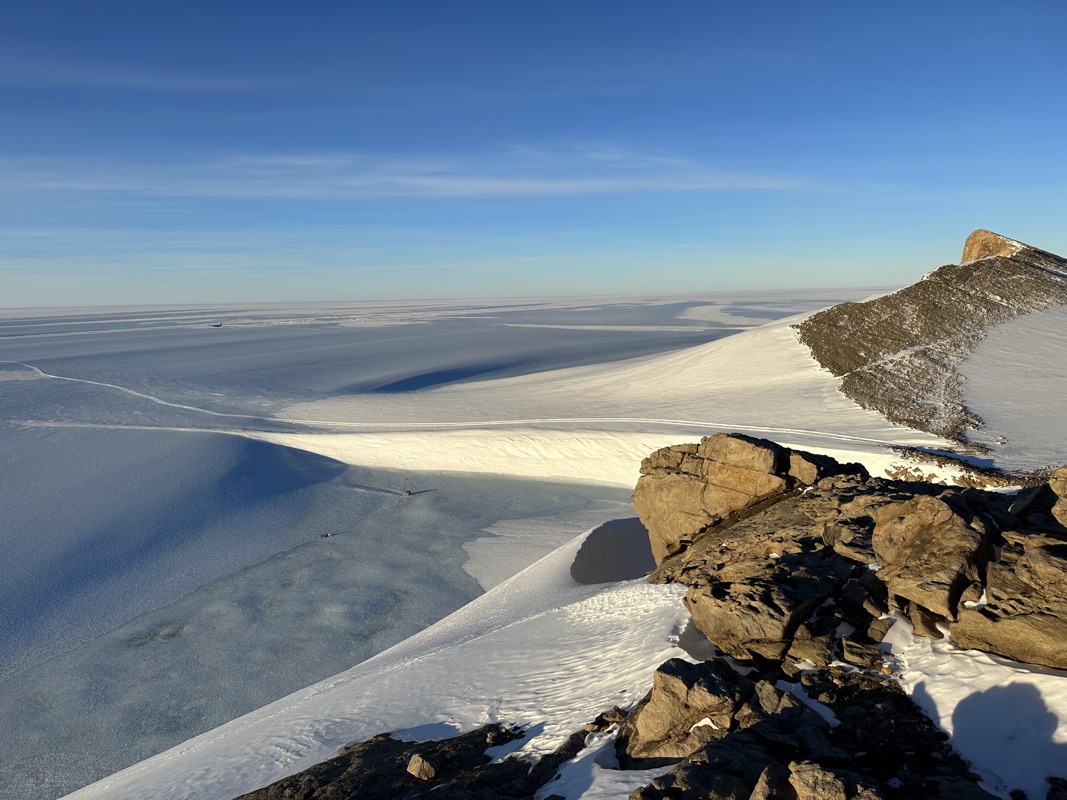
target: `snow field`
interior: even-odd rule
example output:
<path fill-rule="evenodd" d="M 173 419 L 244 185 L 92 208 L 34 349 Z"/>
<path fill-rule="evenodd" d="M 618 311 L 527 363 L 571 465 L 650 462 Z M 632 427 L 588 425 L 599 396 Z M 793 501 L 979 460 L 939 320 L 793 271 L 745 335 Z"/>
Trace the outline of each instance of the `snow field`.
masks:
<path fill-rule="evenodd" d="M 191 330 L 207 321 L 149 311 L 105 319 L 59 318 L 19 322 L 37 331 L 0 343 L 0 356 L 81 382 L 35 376 L 30 368 L 1 365 L 0 432 L 21 486 L 11 506 L 48 515 L 47 535 L 26 537 L 34 522 L 19 525 L 17 576 L 47 565 L 76 564 L 79 551 L 95 553 L 132 602 L 156 607 L 150 570 L 124 583 L 143 563 L 185 565 L 171 573 L 196 582 L 205 576 L 195 548 L 166 552 L 184 536 L 232 549 L 219 577 L 265 556 L 262 584 L 282 578 L 279 560 L 313 555 L 320 533 L 339 531 L 337 510 L 362 519 L 361 505 L 336 505 L 339 498 L 404 509 L 429 530 L 446 517 L 443 508 L 419 505 L 432 495 L 398 500 L 399 485 L 338 477 L 380 468 L 462 473 L 562 479 L 586 486 L 633 488 L 641 458 L 659 447 L 731 429 L 866 465 L 875 475 L 900 462 L 887 446 L 944 447 L 937 438 L 893 425 L 847 401 L 794 337 L 787 320 L 751 327 L 790 310 L 787 303 L 746 310 L 743 304 L 599 304 L 402 304 L 360 310 L 227 312 L 223 331 Z M 369 660 L 75 792 L 72 798 L 230 797 L 329 757 L 343 744 L 390 729 L 425 735 L 497 721 L 535 726 L 527 752 L 545 752 L 604 708 L 638 700 L 659 662 L 684 653 L 677 646 L 687 619 L 677 589 L 632 582 L 580 585 L 569 574 L 582 536 L 512 578 L 514 569 L 580 529 L 614 515 L 619 498 L 606 495 L 601 509 L 571 507 L 530 523 L 522 498 L 484 515 L 492 538 L 458 538 L 442 588 L 496 587 L 453 614 Z M 1067 677 L 912 637 L 898 625 L 892 642 L 906 688 L 949 730 L 962 754 L 983 766 L 990 789 L 1025 787 L 1039 798 L 1047 771 L 1064 772 Z M 1047 433 L 1062 399 L 1062 319 L 1034 315 L 1017 320 L 964 365 L 975 410 L 988 420 L 994 458 L 1028 466 L 1067 462 L 1067 441 Z M 233 608 L 196 592 L 184 596 L 191 619 L 200 612 L 240 623 L 239 609 L 279 609 L 279 635 L 306 619 L 331 620 L 359 616 L 338 582 L 336 597 L 246 593 L 236 582 Z M 592 352 L 557 351 L 550 336 L 629 331 L 644 337 L 678 334 L 676 318 L 716 320 L 750 330 L 683 350 L 617 362 L 621 344 L 599 338 Z M 611 771 L 610 743 L 599 737 L 550 789 L 570 797 L 623 797 L 649 777 Z M 471 337 L 458 321 L 497 316 L 501 327 L 537 337 L 534 352 L 517 353 L 519 338 L 473 361 L 436 334 L 451 329 L 449 343 L 487 341 L 484 330 Z M 10 798 L 38 798 L 41 779 L 62 773 L 66 754 L 49 750 L 47 730 L 17 736 L 31 751 L 16 766 L 26 788 Z M 161 616 L 142 627 L 168 681 L 144 684 L 146 695 L 197 680 L 170 661 L 182 640 Z M 129 488 L 149 502 L 139 534 L 159 559 L 144 561 L 136 546 L 114 559 L 107 543 L 139 511 L 106 505 Z M 217 458 L 226 446 L 332 465 L 325 476 L 301 484 L 304 469 L 249 471 L 259 457 Z M 78 651 L 77 667 L 95 692 L 115 642 L 103 635 Z M 17 591 L 19 598 L 75 597 L 86 576 L 74 570 Z M 373 552 L 383 580 L 367 608 L 404 586 L 402 556 Z M 224 508 L 236 522 L 255 506 L 265 515 L 233 540 L 212 528 Z M 108 451 L 130 458 L 128 473 L 110 473 L 94 484 L 93 465 Z M 257 529 L 299 531 L 305 538 L 292 551 L 256 537 Z M 415 355 L 398 365 L 373 349 L 393 335 Z M 77 643 L 100 633 L 73 618 L 56 640 Z M 456 514 L 481 502 L 476 491 L 463 497 L 438 496 Z M 382 334 L 357 359 L 344 337 Z M 171 446 L 186 454 L 171 462 L 169 480 L 152 483 Z M 45 669 L 34 687 L 42 698 L 63 680 Z M 197 455 L 184 438 L 232 444 Z M 173 509 L 195 510 L 207 498 L 199 529 Z M 88 442 L 84 457 L 65 464 L 62 451 Z M 104 522 L 64 530 L 65 521 L 96 516 Z M 272 332 L 279 320 L 301 335 Z M 1028 410 L 1017 413 L 1022 384 Z M 179 719 L 158 708 L 151 718 Z M 1014 355 L 1022 369 L 1005 372 Z M 11 459 L 11 442 L 26 456 Z M 1038 329 L 1014 328 L 1027 319 Z"/>
<path fill-rule="evenodd" d="M 571 579 L 569 568 L 582 542 L 581 536 L 435 625 L 354 668 L 279 701 L 70 795 L 71 800 L 94 798 L 216 798 L 236 796 L 330 757 L 344 744 L 379 733 L 440 724 L 464 731 L 492 722 L 530 726 L 536 733 L 519 751 L 532 755 L 549 752 L 596 714 L 615 705 L 629 706 L 642 696 L 653 669 L 669 657 L 686 657 L 676 644 L 688 618 L 680 599 L 685 590 L 677 586 L 652 586 L 640 580 L 589 586 Z"/>

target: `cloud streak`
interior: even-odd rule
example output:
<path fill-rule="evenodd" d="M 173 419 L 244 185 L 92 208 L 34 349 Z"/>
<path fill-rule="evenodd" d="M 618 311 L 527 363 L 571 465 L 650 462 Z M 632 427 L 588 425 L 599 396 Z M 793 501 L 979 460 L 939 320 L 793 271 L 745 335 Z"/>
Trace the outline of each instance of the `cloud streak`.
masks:
<path fill-rule="evenodd" d="M 169 94 L 204 95 L 260 94 L 295 88 L 293 80 L 277 77 L 250 77 L 183 69 L 163 70 L 90 60 L 79 60 L 65 55 L 28 52 L 14 48 L 0 54 L 0 87 L 31 89 L 70 89 L 92 91 L 127 91 Z"/>
<path fill-rule="evenodd" d="M 17 195 L 48 193 L 128 195 L 150 197 L 301 199 L 353 200 L 396 197 L 473 199 L 745 190 L 790 191 L 813 188 L 807 183 L 791 177 L 729 170 L 678 157 L 640 154 L 618 149 L 552 151 L 517 148 L 462 160 L 434 158 L 383 158 L 352 154 L 273 154 L 206 159 L 169 163 L 124 160 L 119 162 L 31 157 L 0 158 L 0 194 Z"/>

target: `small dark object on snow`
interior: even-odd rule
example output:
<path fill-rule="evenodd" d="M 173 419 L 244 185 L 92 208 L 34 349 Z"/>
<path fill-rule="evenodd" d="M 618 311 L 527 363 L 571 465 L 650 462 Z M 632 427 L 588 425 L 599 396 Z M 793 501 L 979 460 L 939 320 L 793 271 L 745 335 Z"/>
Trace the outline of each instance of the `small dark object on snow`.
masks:
<path fill-rule="evenodd" d="M 407 497 L 411 496 L 411 494 L 412 494 L 410 490 L 404 489 L 401 493 L 402 496 Z"/>
<path fill-rule="evenodd" d="M 216 323 L 210 324 L 210 327 L 215 328 L 221 328 L 223 324 L 223 323 L 219 322 L 221 323 Z"/>

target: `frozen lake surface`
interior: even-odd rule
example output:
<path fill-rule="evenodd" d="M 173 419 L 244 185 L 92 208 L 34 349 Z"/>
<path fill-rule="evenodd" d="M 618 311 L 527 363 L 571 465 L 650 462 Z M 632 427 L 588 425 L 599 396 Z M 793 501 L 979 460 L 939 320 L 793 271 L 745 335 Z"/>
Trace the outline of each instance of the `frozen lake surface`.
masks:
<path fill-rule="evenodd" d="M 368 468 L 262 439 L 350 431 L 350 422 L 300 421 L 285 412 L 343 398 L 368 398 L 363 426 L 387 433 L 415 398 L 426 422 L 480 411 L 440 389 L 690 348 L 781 317 L 856 297 L 854 292 L 691 299 L 534 301 L 185 309 L 116 309 L 0 313 L 0 489 L 5 557 L 0 564 L 0 704 L 6 732 L 0 744 L 0 799 L 57 796 L 374 655 L 450 613 L 500 580 L 601 521 L 630 515 L 627 487 L 595 475 L 569 482 L 494 477 L 491 462 L 480 476 L 425 471 L 408 446 L 400 472 L 380 449 Z M 598 397 L 574 398 L 575 408 Z"/>

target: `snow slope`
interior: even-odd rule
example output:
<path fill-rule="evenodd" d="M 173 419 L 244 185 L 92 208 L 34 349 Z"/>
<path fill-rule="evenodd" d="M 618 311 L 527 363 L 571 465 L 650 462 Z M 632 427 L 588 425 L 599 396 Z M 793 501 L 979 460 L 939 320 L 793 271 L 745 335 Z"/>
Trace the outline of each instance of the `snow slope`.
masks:
<path fill-rule="evenodd" d="M 606 363 L 575 355 L 537 367 L 491 379 L 466 357 L 443 370 L 423 355 L 416 369 L 391 373 L 386 394 L 366 388 L 340 393 L 330 370 L 360 371 L 339 353 L 310 374 L 296 363 L 315 349 L 308 340 L 273 378 L 269 360 L 229 392 L 219 373 L 191 372 L 172 382 L 138 372 L 122 409 L 109 408 L 99 401 L 73 410 L 57 401 L 31 425 L 17 426 L 43 437 L 49 432 L 128 428 L 136 411 L 136 427 L 183 436 L 227 433 L 271 447 L 282 444 L 354 469 L 404 468 L 426 477 L 429 470 L 546 479 L 632 487 L 641 458 L 656 447 L 724 430 L 740 430 L 883 469 L 896 460 L 888 445 L 945 446 L 936 438 L 889 424 L 840 396 L 834 379 L 815 364 L 783 320 L 674 352 Z M 568 573 L 581 541 L 576 540 L 437 624 L 355 667 L 76 792 L 72 797 L 228 797 L 330 757 L 339 745 L 384 730 L 415 727 L 414 736 L 472 727 L 491 720 L 537 725 L 530 752 L 542 751 L 607 707 L 641 696 L 656 665 L 677 651 L 686 616 L 674 590 L 629 581 L 580 585 Z M 531 558 L 552 525 L 524 526 L 521 502 L 485 524 L 498 538 L 463 543 L 463 552 L 477 555 L 470 571 L 488 586 L 508 573 L 507 543 L 522 541 L 522 558 Z M 936 652 L 933 662 L 918 658 L 922 646 L 901 634 L 896 651 L 920 679 L 904 677 L 948 710 L 959 705 L 961 663 L 987 675 L 984 663 L 967 654 Z M 624 797 L 647 776 L 619 776 L 598 739 L 553 789 L 571 797 Z M 513 309 L 425 309 L 430 330 L 441 317 L 454 324 L 456 314 L 501 314 L 500 325 L 528 332 L 573 332 L 574 318 L 512 319 Z M 1044 726 L 1053 759 L 1065 741 L 1065 676 L 1041 673 L 1039 695 L 1057 727 Z M 120 366 L 95 371 L 90 360 L 55 356 L 47 369 L 97 383 L 72 387 L 80 392 L 111 392 L 104 384 L 123 385 Z M 993 746 L 1040 774 L 1039 748 L 1012 750 L 1002 731 L 991 725 L 978 745 L 961 738 L 959 746 L 981 758 Z M 666 319 L 640 304 L 638 317 L 610 319 L 620 307 L 594 309 L 586 324 L 599 327 L 671 328 Z M 729 313 L 722 306 L 706 313 L 672 307 L 669 314 L 699 320 Z M 357 333 L 376 324 L 372 314 L 339 322 Z M 1067 443 L 1047 436 L 1047 452 L 1067 462 Z M 379 318 L 406 323 L 422 312 L 414 306 Z M 561 517 L 564 531 L 593 510 L 587 505 Z M 45 324 L 37 341 L 46 351 L 57 332 Z M 301 382 L 324 386 L 318 399 L 306 397 Z M 1011 776 L 990 775 L 991 785 L 1013 786 Z M 373 383 L 380 386 L 387 372 L 378 360 Z M 988 399 L 990 408 L 1008 401 L 1002 394 Z M 204 608 L 203 599 L 190 596 L 193 609 Z M 272 379 L 280 392 L 268 398 Z"/>
<path fill-rule="evenodd" d="M 533 735 L 522 745 L 530 754 L 549 752 L 599 711 L 638 700 L 652 670 L 669 657 L 686 655 L 676 645 L 687 621 L 679 587 L 652 586 L 641 580 L 586 586 L 571 579 L 569 568 L 585 536 L 581 536 L 420 634 L 350 670 L 297 693 L 69 796 L 81 799 L 225 798 L 234 796 L 328 758 L 343 744 L 381 732 L 409 729 L 410 737 L 438 736 L 496 721 L 531 726 Z"/>
<path fill-rule="evenodd" d="M 1067 307 L 1059 307 L 1017 317 L 1008 323 L 992 327 L 970 357 L 958 369 L 965 379 L 963 398 L 968 408 L 984 420 L 984 427 L 972 435 L 973 439 L 989 447 L 998 464 L 1010 467 L 1032 468 L 1065 463 L 1064 436 L 1056 434 L 1062 430 L 1067 401 Z"/>
<path fill-rule="evenodd" d="M 694 439 L 717 430 L 740 431 L 773 438 L 784 444 L 832 454 L 848 461 L 863 456 L 876 470 L 893 460 L 888 445 L 947 446 L 937 437 L 890 424 L 877 413 L 862 409 L 837 391 L 835 379 L 817 365 L 796 338 L 789 318 L 720 340 L 673 353 L 608 364 L 592 365 L 437 389 L 433 391 L 385 399 L 366 395 L 339 397 L 283 409 L 280 418 L 365 432 L 317 434 L 262 433 L 259 437 L 354 464 L 495 473 L 608 482 L 630 487 L 636 482 L 641 459 L 657 447 Z"/>

